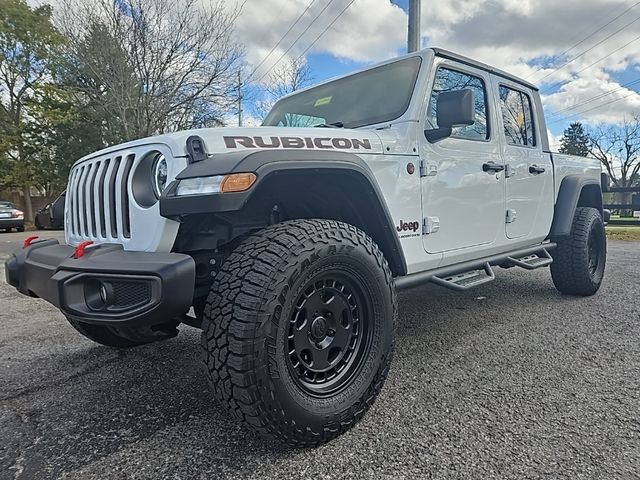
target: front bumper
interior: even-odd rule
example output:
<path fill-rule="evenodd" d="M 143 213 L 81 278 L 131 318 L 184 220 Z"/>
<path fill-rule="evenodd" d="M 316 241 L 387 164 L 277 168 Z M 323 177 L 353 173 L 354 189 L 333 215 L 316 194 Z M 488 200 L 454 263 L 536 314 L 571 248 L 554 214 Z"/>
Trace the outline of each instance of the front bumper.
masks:
<path fill-rule="evenodd" d="M 155 253 L 124 251 L 121 245 L 104 244 L 87 249 L 81 258 L 74 258 L 75 248 L 65 245 L 61 245 L 55 240 L 42 240 L 14 253 L 5 263 L 5 274 L 7 282 L 25 295 L 42 298 L 59 308 L 67 316 L 82 322 L 120 327 L 140 327 L 164 323 L 187 312 L 192 304 L 195 279 L 195 263 L 189 255 L 170 253 Z"/>

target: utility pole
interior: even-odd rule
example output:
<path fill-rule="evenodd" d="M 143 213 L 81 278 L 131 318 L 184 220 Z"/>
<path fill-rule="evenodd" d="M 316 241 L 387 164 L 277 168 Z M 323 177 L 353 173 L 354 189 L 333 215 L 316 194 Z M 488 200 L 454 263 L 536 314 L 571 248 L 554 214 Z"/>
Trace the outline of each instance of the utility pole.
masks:
<path fill-rule="evenodd" d="M 241 87 L 242 89 L 241 74 L 239 69 L 237 74 L 238 86 L 237 104 L 238 114 L 238 126 L 241 127 L 242 125 L 242 116 L 243 112 L 242 107 L 242 96 Z"/>
<path fill-rule="evenodd" d="M 407 52 L 411 53 L 419 50 L 421 46 L 420 37 L 420 26 L 421 4 L 421 0 L 409 0 L 408 27 L 408 45 Z"/>

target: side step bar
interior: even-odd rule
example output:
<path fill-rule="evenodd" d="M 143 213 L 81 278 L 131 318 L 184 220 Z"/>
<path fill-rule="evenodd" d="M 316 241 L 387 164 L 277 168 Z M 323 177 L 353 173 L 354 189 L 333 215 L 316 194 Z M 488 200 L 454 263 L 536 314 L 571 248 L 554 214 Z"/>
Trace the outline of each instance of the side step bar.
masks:
<path fill-rule="evenodd" d="M 518 258 L 509 257 L 507 260 L 507 263 L 516 266 L 529 270 L 537 269 L 538 268 L 549 265 L 554 261 L 546 248 L 540 251 L 533 254 Z"/>
<path fill-rule="evenodd" d="M 495 279 L 495 275 L 489 263 L 485 263 L 483 269 L 479 269 L 450 276 L 444 278 L 437 276 L 432 276 L 430 281 L 444 287 L 459 291 L 467 290 L 474 287 L 487 283 Z"/>
<path fill-rule="evenodd" d="M 399 277 L 395 279 L 396 290 L 402 290 L 411 288 L 432 282 L 441 286 L 459 291 L 467 290 L 471 288 L 495 280 L 495 275 L 491 266 L 518 266 L 530 270 L 549 265 L 553 260 L 548 251 L 556 247 L 556 243 L 546 243 L 544 244 L 486 257 L 440 268 Z"/>

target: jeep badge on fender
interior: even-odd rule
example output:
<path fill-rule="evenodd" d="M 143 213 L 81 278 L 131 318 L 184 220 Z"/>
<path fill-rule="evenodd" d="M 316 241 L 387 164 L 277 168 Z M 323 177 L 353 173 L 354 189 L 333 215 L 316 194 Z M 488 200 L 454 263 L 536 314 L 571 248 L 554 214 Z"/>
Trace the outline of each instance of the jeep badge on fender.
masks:
<path fill-rule="evenodd" d="M 399 225 L 396 226 L 396 230 L 399 232 L 405 231 L 409 231 L 416 232 L 418 229 L 420 225 L 418 222 L 405 222 L 401 220 L 400 219 Z"/>
<path fill-rule="evenodd" d="M 495 280 L 494 268 L 520 267 L 523 273 L 549 265 L 554 285 L 563 293 L 581 296 L 596 294 L 603 279 L 606 257 L 599 161 L 550 152 L 539 89 L 525 80 L 441 49 L 426 49 L 287 95 L 275 104 L 259 128 L 212 128 L 166 134 L 110 147 L 79 159 L 70 170 L 65 209 L 65 246 L 54 240 L 30 239 L 5 262 L 6 280 L 24 295 L 37 296 L 57 306 L 80 334 L 108 347 L 129 348 L 174 337 L 182 323 L 202 330 L 202 355 L 214 402 L 218 401 L 250 429 L 294 447 L 315 447 L 347 431 L 366 413 L 382 389 L 391 364 L 398 291 L 430 282 L 459 292 Z"/>

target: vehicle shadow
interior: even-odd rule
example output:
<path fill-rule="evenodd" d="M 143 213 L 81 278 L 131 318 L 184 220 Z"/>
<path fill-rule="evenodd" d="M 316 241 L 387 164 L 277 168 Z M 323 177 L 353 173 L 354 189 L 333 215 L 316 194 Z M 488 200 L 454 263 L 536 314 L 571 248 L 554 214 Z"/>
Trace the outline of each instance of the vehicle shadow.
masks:
<path fill-rule="evenodd" d="M 61 351 L 46 358 L 37 358 L 25 369 L 21 389 L 0 399 L 0 403 L 18 411 L 37 433 L 36 446 L 23 450 L 22 475 L 26 478 L 55 478 L 91 466 L 92 471 L 103 461 L 109 463 L 117 456 L 128 457 L 131 450 L 151 450 L 169 455 L 178 451 L 184 451 L 183 461 L 193 461 L 194 456 L 217 463 L 223 462 L 226 470 L 241 472 L 248 468 L 247 459 L 265 454 L 275 455 L 288 449 L 257 436 L 240 425 L 217 402 L 206 383 L 200 357 L 199 334 L 194 329 L 183 327 L 183 332 L 174 339 L 125 351 L 114 350 L 79 339 L 86 346 L 71 352 Z M 49 373 L 45 376 L 40 375 L 43 369 Z"/>
<path fill-rule="evenodd" d="M 3 399 L 2 403 L 21 411 L 37 433 L 34 448 L 22 449 L 24 478 L 51 478 L 69 474 L 79 477 L 116 463 L 122 468 L 133 467 L 147 455 L 169 455 L 173 464 L 165 468 L 212 469 L 243 477 L 263 461 L 293 454 L 291 450 L 275 442 L 265 440 L 239 424 L 216 401 L 204 379 L 204 367 L 200 359 L 199 332 L 189 327 L 182 327 L 178 338 L 125 351 L 119 351 L 92 344 L 81 337 L 73 340 L 73 351 L 61 348 L 48 356 L 37 357 L 25 368 L 21 390 Z M 493 286 L 478 292 L 458 294 L 428 285 L 399 295 L 400 311 L 397 330 L 396 355 L 399 364 L 417 348 L 427 360 L 429 355 L 444 354 L 470 332 L 495 321 L 488 313 L 502 307 L 501 287 Z M 533 278 L 520 286 L 543 299 L 558 295 L 548 284 L 539 285 Z M 70 330 L 65 334 L 74 335 L 70 327 L 60 325 Z M 167 461 L 159 457 L 160 465 Z"/>

